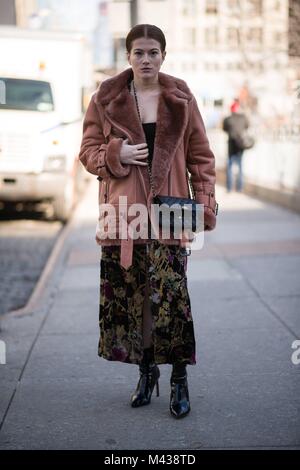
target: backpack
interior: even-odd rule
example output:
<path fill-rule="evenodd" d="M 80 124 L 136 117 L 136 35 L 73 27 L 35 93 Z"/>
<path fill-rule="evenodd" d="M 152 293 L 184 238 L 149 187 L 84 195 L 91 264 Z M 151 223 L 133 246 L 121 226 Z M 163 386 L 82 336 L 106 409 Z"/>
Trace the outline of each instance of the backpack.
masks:
<path fill-rule="evenodd" d="M 232 136 L 232 138 L 237 146 L 240 150 L 244 150 L 252 148 L 255 144 L 255 140 L 253 136 L 248 133 L 247 131 L 244 131 L 238 135 Z"/>

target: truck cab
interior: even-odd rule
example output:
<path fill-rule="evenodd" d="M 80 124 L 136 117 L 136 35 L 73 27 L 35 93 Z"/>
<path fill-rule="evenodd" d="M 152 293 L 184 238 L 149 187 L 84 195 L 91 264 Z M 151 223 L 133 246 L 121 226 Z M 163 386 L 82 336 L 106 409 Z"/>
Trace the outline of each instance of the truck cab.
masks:
<path fill-rule="evenodd" d="M 52 32 L 24 30 L 12 27 L 0 27 L 0 54 L 2 58 L 0 70 L 0 202 L 40 202 L 47 201 L 52 204 L 55 218 L 62 221 L 68 220 L 74 206 L 84 187 L 86 174 L 82 165 L 78 158 L 82 131 L 82 122 L 84 111 L 84 100 L 87 101 L 86 94 L 92 90 L 92 73 L 91 62 L 87 61 L 85 38 L 75 35 Z M 85 68 L 90 72 L 89 78 L 81 70 Z"/>

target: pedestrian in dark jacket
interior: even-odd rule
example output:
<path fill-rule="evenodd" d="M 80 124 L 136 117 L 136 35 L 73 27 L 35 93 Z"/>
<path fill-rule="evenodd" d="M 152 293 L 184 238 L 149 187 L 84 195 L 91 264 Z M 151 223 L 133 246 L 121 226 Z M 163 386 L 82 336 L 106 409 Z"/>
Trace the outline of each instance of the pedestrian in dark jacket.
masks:
<path fill-rule="evenodd" d="M 226 178 L 226 186 L 229 193 L 232 189 L 233 184 L 232 175 L 233 165 L 236 164 L 238 168 L 238 172 L 236 186 L 237 191 L 241 192 L 243 188 L 242 163 L 242 159 L 244 150 L 240 145 L 240 138 L 242 134 L 249 126 L 249 122 L 245 114 L 239 112 L 239 103 L 236 99 L 230 108 L 231 112 L 231 115 L 226 117 L 223 122 L 223 129 L 228 135 L 228 156 Z"/>

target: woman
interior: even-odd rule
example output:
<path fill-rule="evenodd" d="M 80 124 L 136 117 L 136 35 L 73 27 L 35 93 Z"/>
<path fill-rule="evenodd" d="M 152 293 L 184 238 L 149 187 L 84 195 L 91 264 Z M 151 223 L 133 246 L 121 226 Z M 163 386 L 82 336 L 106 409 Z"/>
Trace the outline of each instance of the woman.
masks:
<path fill-rule="evenodd" d="M 100 331 L 98 354 L 108 360 L 138 364 L 140 375 L 136 389 L 131 398 L 131 406 L 136 407 L 149 404 L 155 385 L 159 396 L 158 381 L 160 372 L 157 364 L 172 364 L 170 404 L 170 412 L 176 419 L 185 416 L 190 410 L 186 365 L 196 364 L 194 329 L 186 276 L 187 259 L 183 241 L 170 236 L 166 241 L 160 236 L 152 238 L 148 223 L 148 231 L 135 240 L 128 228 L 132 220 L 129 211 L 120 215 L 118 211 L 126 199 L 128 205 L 139 203 L 146 207 L 146 222 L 149 222 L 151 201 L 154 194 L 169 195 L 185 198 L 189 197 L 188 183 L 185 176 L 188 167 L 195 196 L 197 202 L 204 205 L 204 230 L 212 230 L 216 223 L 216 204 L 214 192 L 215 178 L 215 159 L 208 142 L 202 118 L 193 95 L 184 80 L 159 72 L 166 55 L 166 43 L 164 33 L 155 25 L 141 24 L 131 29 L 126 39 L 127 57 L 131 67 L 111 78 L 104 81 L 91 98 L 83 124 L 83 137 L 79 157 L 88 172 L 99 176 L 99 222 L 96 236 L 97 244 L 102 245 L 99 319 Z M 113 217 L 117 224 L 105 231 L 103 227 L 104 216 L 101 210 L 106 204 L 117 210 Z M 126 220 L 127 237 L 120 237 L 122 221 Z"/>

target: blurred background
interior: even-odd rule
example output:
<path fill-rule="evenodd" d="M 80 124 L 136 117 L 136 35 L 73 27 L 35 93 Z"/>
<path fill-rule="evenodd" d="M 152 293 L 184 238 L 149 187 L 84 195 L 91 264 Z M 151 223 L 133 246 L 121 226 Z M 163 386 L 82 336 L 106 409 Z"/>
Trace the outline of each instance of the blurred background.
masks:
<path fill-rule="evenodd" d="M 228 168 L 228 135 L 223 129 L 223 120 L 232 114 L 232 103 L 239 102 L 238 111 L 246 116 L 249 122 L 249 131 L 255 141 L 255 145 L 245 150 L 243 160 L 243 192 L 300 212 L 300 2 L 296 0 L 70 0 L 0 0 L 0 197 L 2 244 L 3 257 L 7 255 L 6 272 L 11 263 L 10 252 L 16 253 L 15 233 L 23 233 L 21 247 L 23 257 L 31 243 L 36 251 L 37 241 L 42 240 L 36 267 L 38 273 L 64 223 L 68 221 L 90 178 L 77 158 L 82 134 L 82 119 L 92 94 L 102 81 L 128 67 L 125 45 L 125 38 L 131 27 L 139 23 L 150 23 L 159 26 L 167 37 L 167 55 L 161 71 L 184 79 L 195 95 L 205 123 L 211 146 L 216 156 L 217 183 L 225 188 Z M 35 258 L 29 248 L 26 265 Z M 233 176 L 237 176 L 238 168 L 232 168 Z"/>
<path fill-rule="evenodd" d="M 162 449 L 300 449 L 299 353 L 300 321 L 300 0 L 0 0 L 0 449 Z M 124 41 L 131 27 L 140 23 L 155 24 L 163 30 L 167 39 L 166 56 L 161 71 L 184 79 L 196 97 L 216 160 L 217 179 L 216 199 L 219 204 L 216 230 L 206 231 L 203 249 L 194 250 L 188 262 L 188 278 L 198 350 L 197 367 L 188 373 L 193 413 L 186 423 L 177 427 L 167 419 L 168 364 L 162 366 L 161 397 L 150 410 L 133 415 L 126 403 L 137 369 L 99 359 L 96 352 L 98 342 L 99 274 L 100 248 L 94 239 L 98 213 L 99 180 L 85 170 L 78 158 L 81 143 L 83 118 L 92 94 L 103 81 L 129 67 Z"/>
<path fill-rule="evenodd" d="M 129 66 L 126 58 L 125 39 L 130 28 L 137 23 L 154 23 L 163 30 L 167 39 L 167 58 L 161 70 L 186 80 L 197 99 L 216 155 L 219 183 L 225 180 L 225 170 L 227 158 L 227 135 L 222 129 L 222 121 L 230 112 L 230 106 L 236 98 L 239 102 L 241 111 L 247 115 L 257 144 L 246 153 L 251 156 L 243 161 L 245 189 L 294 208 L 299 207 L 300 156 L 299 152 L 300 103 L 300 3 L 296 0 L 85 0 L 0 0 L 1 45 L 0 73 L 8 79 L 45 80 L 49 77 L 49 89 L 39 90 L 50 94 L 39 110 L 39 118 L 58 112 L 58 118 L 67 123 L 82 117 L 92 92 L 102 81 Z M 58 217 L 65 220 L 72 201 L 66 201 L 63 211 L 62 200 L 71 197 L 71 183 L 67 181 L 68 195 L 60 196 L 55 211 Z M 45 163 L 50 167 L 63 165 L 62 157 L 52 158 Z M 3 181 L 0 196 L 5 199 L 6 184 L 11 188 L 13 183 Z M 9 169 L 3 162 L 4 157 L 2 153 L 1 174 Z M 7 105 L 1 107 L 1 116 L 7 117 Z M 77 149 L 78 140 L 73 140 L 71 131 L 69 136 Z M 25 82 L 14 83 L 14 87 L 25 86 Z M 35 86 L 27 81 L 27 86 Z M 55 100 L 55 108 L 50 107 Z"/>

